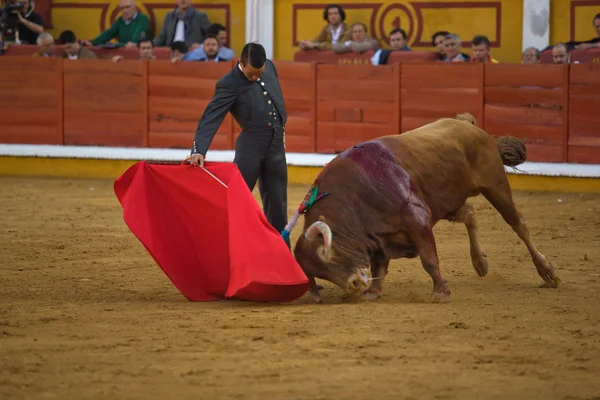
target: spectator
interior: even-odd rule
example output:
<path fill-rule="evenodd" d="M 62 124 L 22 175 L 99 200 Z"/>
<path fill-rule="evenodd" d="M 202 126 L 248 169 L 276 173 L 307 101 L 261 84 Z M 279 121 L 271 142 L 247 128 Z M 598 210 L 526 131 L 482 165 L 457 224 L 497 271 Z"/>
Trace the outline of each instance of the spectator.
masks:
<path fill-rule="evenodd" d="M 537 48 L 533 47 L 528 47 L 523 51 L 522 56 L 522 64 L 536 64 L 540 63 L 541 53 Z"/>
<path fill-rule="evenodd" d="M 351 27 L 352 36 L 350 40 L 343 42 L 338 42 L 332 46 L 332 50 L 337 53 L 342 53 L 351 51 L 356 53 L 360 53 L 371 50 L 374 51 L 379 49 L 380 45 L 378 41 L 367 36 L 367 28 L 365 24 L 361 23 L 354 23 Z"/>
<path fill-rule="evenodd" d="M 97 59 L 98 57 L 94 52 L 86 48 L 81 46 L 77 41 L 76 36 L 73 32 L 69 30 L 65 30 L 60 34 L 59 39 L 59 44 L 64 45 L 64 50 L 61 58 L 78 59 Z"/>
<path fill-rule="evenodd" d="M 227 30 L 223 25 L 216 23 L 209 25 L 207 32 L 207 37 L 215 35 L 218 40 L 219 44 L 218 57 L 219 61 L 224 61 L 233 59 L 236 56 L 232 49 L 226 47 L 227 41 Z M 204 51 L 204 43 L 199 47 L 185 55 L 182 60 L 187 61 L 198 61 L 206 59 L 207 57 Z"/>
<path fill-rule="evenodd" d="M 19 41 L 23 44 L 36 44 L 39 35 L 44 32 L 43 22 L 42 18 L 38 13 L 34 11 L 35 6 L 32 0 L 25 0 L 23 9 L 17 12 L 19 22 L 18 29 L 17 29 Z"/>
<path fill-rule="evenodd" d="M 171 44 L 171 62 L 176 63 L 180 61 L 184 55 L 188 53 L 188 47 L 185 42 L 181 41 L 176 41 Z"/>
<path fill-rule="evenodd" d="M 446 35 L 444 39 L 444 45 L 445 57 L 444 61 L 449 62 L 461 62 L 470 60 L 470 56 L 466 54 L 461 52 L 461 40 L 459 36 L 451 33 Z"/>
<path fill-rule="evenodd" d="M 554 45 L 552 50 L 553 62 L 555 64 L 568 64 L 570 61 L 570 54 L 567 45 L 561 42 Z"/>
<path fill-rule="evenodd" d="M 576 45 L 575 48 L 581 50 L 585 50 L 593 48 L 600 48 L 600 13 L 599 13 L 594 16 L 593 20 L 593 24 L 597 35 L 597 37 L 586 42 L 581 43 Z"/>
<path fill-rule="evenodd" d="M 51 34 L 47 32 L 43 32 L 37 37 L 37 41 L 38 49 L 32 56 L 39 57 L 54 57 L 55 53 L 55 46 L 54 39 Z"/>
<path fill-rule="evenodd" d="M 220 56 L 220 44 L 218 38 L 214 35 L 207 35 L 204 40 L 203 47 L 203 57 L 199 58 L 197 53 L 194 57 L 185 58 L 187 57 L 182 58 L 185 61 L 197 61 L 210 62 L 208 61 L 217 62 L 228 61 L 228 59 L 222 58 Z M 197 49 L 193 52 L 195 52 L 199 49 Z"/>
<path fill-rule="evenodd" d="M 153 46 L 169 46 L 176 41 L 183 41 L 192 50 L 200 46 L 203 40 L 210 23 L 205 13 L 197 10 L 191 4 L 191 0 L 176 0 L 176 5 L 175 9 L 166 14 L 160 34 L 154 39 Z"/>
<path fill-rule="evenodd" d="M 139 60 L 154 60 L 156 59 L 153 53 L 153 45 L 152 40 L 148 38 L 148 39 L 145 38 L 140 41 L 139 48 Z M 113 62 L 117 62 L 123 59 L 122 55 L 117 55 L 112 58 Z"/>
<path fill-rule="evenodd" d="M 298 43 L 301 50 L 309 50 L 313 49 L 324 50 L 331 50 L 333 45 L 340 43 L 344 43 L 347 41 L 352 40 L 352 33 L 350 28 L 345 24 L 346 14 L 342 7 L 336 4 L 331 4 L 325 7 L 323 17 L 328 23 L 313 41 L 307 40 L 303 40 Z"/>
<path fill-rule="evenodd" d="M 120 5 L 121 15 L 108 30 L 104 31 L 97 37 L 90 41 L 82 41 L 82 45 L 93 46 L 103 45 L 116 37 L 118 40 L 118 45 L 127 48 L 136 48 L 142 39 L 150 36 L 149 28 L 150 24 L 148 17 L 138 11 L 133 0 L 120 0 Z"/>
<path fill-rule="evenodd" d="M 411 51 L 411 49 L 407 46 L 406 41 L 406 32 L 400 28 L 392 30 L 389 36 L 389 41 L 391 46 L 391 50 L 381 49 L 376 51 L 371 59 L 373 65 L 382 65 L 387 64 L 389 56 L 393 51 Z"/>
<path fill-rule="evenodd" d="M 433 34 L 431 38 L 432 42 L 432 44 L 437 50 L 439 60 L 444 60 L 445 58 L 445 47 L 444 43 L 445 37 L 450 33 L 446 31 L 438 31 Z"/>
<path fill-rule="evenodd" d="M 471 40 L 472 46 L 472 51 L 473 55 L 470 61 L 474 62 L 489 63 L 487 62 L 495 63 L 499 62 L 490 56 L 490 44 L 489 40 L 486 36 L 482 35 L 477 35 Z"/>

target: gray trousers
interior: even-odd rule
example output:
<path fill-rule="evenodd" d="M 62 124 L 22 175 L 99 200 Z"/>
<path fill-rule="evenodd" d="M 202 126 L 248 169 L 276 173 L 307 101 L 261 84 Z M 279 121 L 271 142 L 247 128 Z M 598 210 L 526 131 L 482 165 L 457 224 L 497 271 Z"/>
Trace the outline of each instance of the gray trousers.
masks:
<path fill-rule="evenodd" d="M 251 192 L 259 181 L 259 190 L 263 205 L 263 210 L 269 223 L 280 233 L 284 230 L 287 220 L 287 185 L 288 181 L 286 156 L 283 141 L 283 129 L 279 127 L 268 131 L 250 132 L 242 132 L 237 139 L 234 161 Z M 287 239 L 286 243 L 289 248 L 291 243 Z"/>

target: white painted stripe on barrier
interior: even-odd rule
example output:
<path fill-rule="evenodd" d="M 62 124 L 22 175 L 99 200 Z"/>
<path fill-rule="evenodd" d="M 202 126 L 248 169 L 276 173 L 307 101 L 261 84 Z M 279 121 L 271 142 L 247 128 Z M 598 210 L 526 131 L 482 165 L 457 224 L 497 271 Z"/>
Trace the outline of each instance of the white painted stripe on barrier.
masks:
<path fill-rule="evenodd" d="M 186 149 L 123 148 L 111 147 L 79 146 L 42 145 L 7 144 L 0 144 L 0 156 L 46 157 L 127 160 L 141 160 L 170 161 L 175 162 L 184 160 L 191 152 Z M 549 176 L 591 177 L 596 178 L 600 177 L 600 165 L 596 164 L 548 163 L 525 162 L 516 169 L 505 167 L 508 173 Z M 288 153 L 286 155 L 288 165 L 322 167 L 337 155 L 332 154 Z M 234 151 L 226 151 L 208 150 L 207 155 L 207 161 L 218 162 L 232 162 L 234 157 Z"/>

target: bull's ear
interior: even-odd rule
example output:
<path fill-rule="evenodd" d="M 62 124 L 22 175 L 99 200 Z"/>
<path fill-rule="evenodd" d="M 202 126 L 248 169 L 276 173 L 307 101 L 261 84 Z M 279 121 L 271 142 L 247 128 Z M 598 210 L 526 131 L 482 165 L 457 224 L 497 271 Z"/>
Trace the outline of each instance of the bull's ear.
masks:
<path fill-rule="evenodd" d="M 326 221 L 325 216 L 321 215 L 319 217 L 319 221 L 326 223 Z"/>

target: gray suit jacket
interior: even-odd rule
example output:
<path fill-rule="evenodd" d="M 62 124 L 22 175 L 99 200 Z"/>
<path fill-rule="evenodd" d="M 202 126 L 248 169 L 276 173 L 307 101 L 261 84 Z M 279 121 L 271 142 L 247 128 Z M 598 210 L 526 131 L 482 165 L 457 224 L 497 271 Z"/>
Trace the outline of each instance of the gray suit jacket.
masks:
<path fill-rule="evenodd" d="M 216 89 L 213 98 L 206 108 L 198 124 L 192 148 L 192 154 L 200 154 L 205 155 L 211 142 L 227 113 L 231 113 L 244 132 L 257 132 L 271 130 L 281 122 L 284 129 L 287 119 L 283 95 L 281 90 L 275 65 L 268 59 L 265 64 L 265 70 L 261 77 L 259 82 L 251 82 L 241 71 L 238 64 L 228 73 L 216 83 Z M 274 116 L 281 119 L 275 121 Z"/>
<path fill-rule="evenodd" d="M 198 43 L 202 44 L 204 37 L 204 33 L 210 24 L 210 22 L 205 13 L 197 10 L 195 10 L 191 25 L 191 32 L 185 39 L 185 43 L 189 46 L 194 43 Z M 178 21 L 175 14 L 175 11 L 171 11 L 165 16 L 160 34 L 153 40 L 153 45 L 157 47 L 164 46 L 170 46 L 174 40 L 177 23 Z"/>

